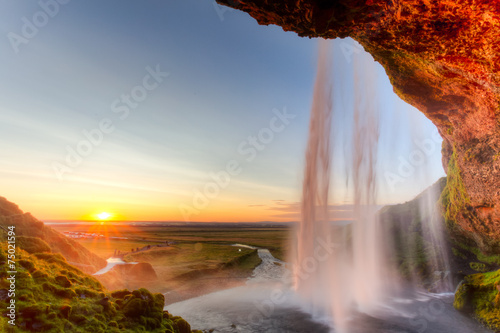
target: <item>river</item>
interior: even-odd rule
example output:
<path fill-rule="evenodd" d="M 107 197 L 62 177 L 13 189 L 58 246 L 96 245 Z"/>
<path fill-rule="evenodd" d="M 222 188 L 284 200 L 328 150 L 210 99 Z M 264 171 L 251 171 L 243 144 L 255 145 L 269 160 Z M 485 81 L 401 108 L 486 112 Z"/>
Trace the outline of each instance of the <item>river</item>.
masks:
<path fill-rule="evenodd" d="M 110 271 L 114 266 L 119 265 L 137 264 L 137 262 L 126 262 L 124 261 L 120 258 L 115 257 L 111 257 L 106 260 L 107 261 L 107 265 L 105 267 L 98 271 L 93 274 L 94 276 L 97 275 L 101 275 L 106 273 Z"/>

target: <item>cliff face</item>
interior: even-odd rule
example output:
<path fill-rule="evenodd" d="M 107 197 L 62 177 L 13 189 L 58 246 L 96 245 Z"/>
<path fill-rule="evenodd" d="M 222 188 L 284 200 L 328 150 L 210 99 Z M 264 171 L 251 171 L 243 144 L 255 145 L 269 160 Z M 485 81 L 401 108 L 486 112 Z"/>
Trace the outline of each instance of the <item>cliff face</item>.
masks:
<path fill-rule="evenodd" d="M 385 69 L 393 85 L 395 91 L 401 98 L 421 111 L 435 124 L 444 140 L 443 149 L 443 164 L 449 176 L 448 163 L 453 162 L 452 181 L 447 185 L 448 200 L 444 200 L 447 219 L 454 222 L 455 230 L 473 240 L 485 251 L 495 250 L 500 239 L 500 71 L 500 2 L 484 0 L 419 1 L 415 0 L 345 0 L 335 1 L 317 0 L 281 1 L 259 0 L 217 0 L 218 2 L 247 12 L 261 24 L 276 24 L 282 26 L 284 30 L 297 32 L 301 36 L 330 38 L 351 37 L 359 42 Z"/>

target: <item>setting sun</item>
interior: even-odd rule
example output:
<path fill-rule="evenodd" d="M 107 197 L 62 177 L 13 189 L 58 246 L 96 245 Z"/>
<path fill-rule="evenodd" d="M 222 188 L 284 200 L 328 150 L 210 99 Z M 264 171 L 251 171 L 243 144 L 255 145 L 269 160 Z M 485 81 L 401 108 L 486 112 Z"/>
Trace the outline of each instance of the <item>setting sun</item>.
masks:
<path fill-rule="evenodd" d="M 97 217 L 101 220 L 108 220 L 111 216 L 111 214 L 106 212 L 102 212 L 98 214 L 97 213 Z"/>

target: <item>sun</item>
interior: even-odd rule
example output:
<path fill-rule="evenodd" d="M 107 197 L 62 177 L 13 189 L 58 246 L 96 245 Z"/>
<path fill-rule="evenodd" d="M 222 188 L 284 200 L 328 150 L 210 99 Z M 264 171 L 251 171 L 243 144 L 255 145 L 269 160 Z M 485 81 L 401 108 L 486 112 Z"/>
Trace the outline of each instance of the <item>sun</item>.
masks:
<path fill-rule="evenodd" d="M 105 221 L 103 220 L 108 220 L 112 215 L 110 213 L 106 212 L 102 212 L 98 214 L 97 215 L 97 216 L 100 220 Z"/>

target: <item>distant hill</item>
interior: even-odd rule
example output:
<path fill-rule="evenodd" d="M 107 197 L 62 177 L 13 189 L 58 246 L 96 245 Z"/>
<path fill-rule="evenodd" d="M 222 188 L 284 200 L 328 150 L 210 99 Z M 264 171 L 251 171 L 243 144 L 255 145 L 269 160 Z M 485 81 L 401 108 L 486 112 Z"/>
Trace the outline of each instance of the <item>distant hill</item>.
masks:
<path fill-rule="evenodd" d="M 78 267 L 83 271 L 87 273 L 93 273 L 106 266 L 106 261 L 98 256 L 94 254 L 78 243 L 71 239 L 56 231 L 34 217 L 29 213 L 25 213 L 15 204 L 0 196 L 0 226 L 5 228 L 12 225 L 16 227 L 16 236 L 39 238 L 49 246 L 51 252 L 60 253 L 69 263 Z M 24 241 L 25 246 L 29 246 L 30 238 L 22 238 L 19 240 Z"/>

